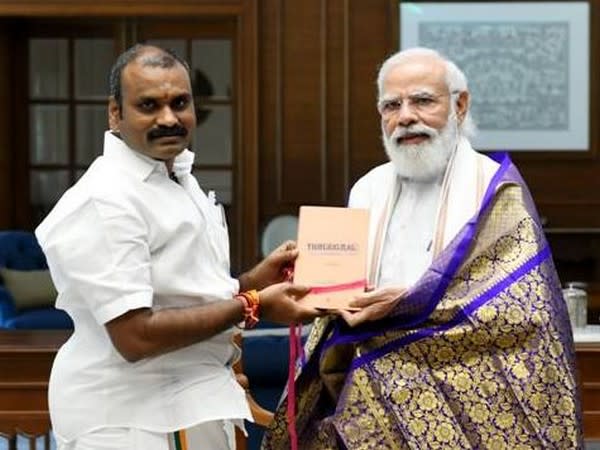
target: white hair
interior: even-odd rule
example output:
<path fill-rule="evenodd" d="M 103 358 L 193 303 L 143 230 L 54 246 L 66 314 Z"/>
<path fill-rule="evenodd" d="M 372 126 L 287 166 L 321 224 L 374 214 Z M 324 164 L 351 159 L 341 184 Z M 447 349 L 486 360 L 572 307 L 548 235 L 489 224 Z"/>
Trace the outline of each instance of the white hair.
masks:
<path fill-rule="evenodd" d="M 378 102 L 384 94 L 384 82 L 390 70 L 410 58 L 422 56 L 436 58 L 445 63 L 446 69 L 445 80 L 448 88 L 451 94 L 451 100 L 454 100 L 454 93 L 468 92 L 467 78 L 455 63 L 442 55 L 438 52 L 432 49 L 421 47 L 416 47 L 400 51 L 388 57 L 380 67 L 377 78 L 378 96 Z M 467 104 L 467 112 L 459 127 L 459 131 L 462 136 L 469 138 L 475 135 L 476 131 L 476 126 L 472 118 L 469 106 Z M 455 111 L 455 108 L 451 108 L 451 113 Z"/>

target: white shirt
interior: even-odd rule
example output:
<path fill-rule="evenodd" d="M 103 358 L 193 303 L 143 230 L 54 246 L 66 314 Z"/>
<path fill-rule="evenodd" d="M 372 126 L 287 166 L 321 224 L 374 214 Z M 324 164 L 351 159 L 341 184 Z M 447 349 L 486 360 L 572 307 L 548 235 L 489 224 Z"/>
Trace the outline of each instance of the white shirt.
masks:
<path fill-rule="evenodd" d="M 130 149 L 118 138 L 106 131 L 103 156 L 96 159 L 76 185 L 69 189 L 35 232 L 46 255 L 54 283 L 59 293 L 56 306 L 67 311 L 75 323 L 74 333 L 58 353 L 52 369 L 49 388 L 49 404 L 53 428 L 63 439 L 70 440 L 87 431 L 104 427 L 131 427 L 160 432 L 170 432 L 207 421 L 220 419 L 251 418 L 243 389 L 236 382 L 230 367 L 235 351 L 231 343 L 231 330 L 189 347 L 133 363 L 127 362 L 113 346 L 104 324 L 130 310 L 144 307 L 159 308 L 199 305 L 231 298 L 239 289 L 238 282 L 230 276 L 228 238 L 220 211 L 204 194 L 191 174 L 193 154 L 186 150 L 176 158 L 174 168 L 180 184 L 169 179 L 165 165 Z"/>
<path fill-rule="evenodd" d="M 391 215 L 383 247 L 380 272 L 377 287 L 392 286 L 398 286 L 409 287 L 416 282 L 429 266 L 432 260 L 432 246 L 434 230 L 441 189 L 441 179 L 424 182 L 419 182 L 412 180 L 401 180 L 401 190 Z"/>

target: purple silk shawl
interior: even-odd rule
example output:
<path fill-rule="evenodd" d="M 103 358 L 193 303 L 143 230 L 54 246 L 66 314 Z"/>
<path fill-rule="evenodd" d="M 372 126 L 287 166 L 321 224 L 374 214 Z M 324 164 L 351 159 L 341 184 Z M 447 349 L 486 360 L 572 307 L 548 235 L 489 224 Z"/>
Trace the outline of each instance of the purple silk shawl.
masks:
<path fill-rule="evenodd" d="M 435 260 L 388 319 L 354 329 L 333 318 L 319 319 L 314 325 L 306 347 L 306 363 L 299 368 L 296 380 L 297 428 L 300 449 L 418 449 L 437 448 L 549 449 L 582 448 L 581 413 L 574 367 L 575 356 L 570 325 L 558 278 L 531 197 L 515 166 L 505 157 L 489 185 L 479 210 Z M 290 449 L 285 414 L 288 399 L 284 396 L 263 442 L 263 450 Z"/>

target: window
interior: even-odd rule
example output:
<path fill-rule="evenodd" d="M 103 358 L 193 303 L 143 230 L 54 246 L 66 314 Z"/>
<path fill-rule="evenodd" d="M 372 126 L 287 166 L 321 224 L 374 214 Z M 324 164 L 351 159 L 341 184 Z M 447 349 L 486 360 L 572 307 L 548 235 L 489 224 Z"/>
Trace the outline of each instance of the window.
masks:
<path fill-rule="evenodd" d="M 193 134 L 191 149 L 196 155 L 193 173 L 205 191 L 214 190 L 218 201 L 223 204 L 228 218 L 234 271 L 239 270 L 244 235 L 252 232 L 248 227 L 242 228 L 242 214 L 236 184 L 242 171 L 237 130 L 240 126 L 235 77 L 235 63 L 236 21 L 225 18 L 155 20 L 151 19 L 87 20 L 28 20 L 17 26 L 14 71 L 18 86 L 15 90 L 17 99 L 16 140 L 28 151 L 16 153 L 17 176 L 15 198 L 17 227 L 31 229 L 38 225 L 66 190 L 79 178 L 94 159 L 102 153 L 103 135 L 107 127 L 108 74 L 117 54 L 136 42 L 146 42 L 173 49 L 189 62 L 199 124 Z"/>
<path fill-rule="evenodd" d="M 73 184 L 91 162 L 102 153 L 103 134 L 107 126 L 107 76 L 114 58 L 114 42 L 111 38 L 32 37 L 28 41 L 28 64 L 29 84 L 27 104 L 29 131 L 29 191 L 32 221 L 37 225 L 68 187 Z"/>
<path fill-rule="evenodd" d="M 217 201 L 225 205 L 226 210 L 230 209 L 233 199 L 233 178 L 232 174 L 234 162 L 232 137 L 233 133 L 232 123 L 233 113 L 231 40 L 223 38 L 200 38 L 172 39 L 147 39 L 148 43 L 172 49 L 185 58 L 190 64 L 192 83 L 198 120 L 191 147 L 196 156 L 193 172 L 203 189 L 216 191 Z"/>

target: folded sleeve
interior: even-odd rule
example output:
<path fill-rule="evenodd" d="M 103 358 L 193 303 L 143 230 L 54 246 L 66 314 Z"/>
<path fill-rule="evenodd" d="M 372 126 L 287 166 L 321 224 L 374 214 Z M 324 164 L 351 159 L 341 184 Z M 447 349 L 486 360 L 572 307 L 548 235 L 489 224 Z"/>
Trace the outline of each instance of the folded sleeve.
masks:
<path fill-rule="evenodd" d="M 92 198 L 79 205 L 40 233 L 40 242 L 45 253 L 58 290 L 66 300 L 83 302 L 99 323 L 103 324 L 125 313 L 129 310 L 152 306 L 153 291 L 151 280 L 149 237 L 148 227 L 142 215 L 133 206 L 105 199 L 96 199 Z M 85 305 L 68 305 L 75 308 Z"/>

